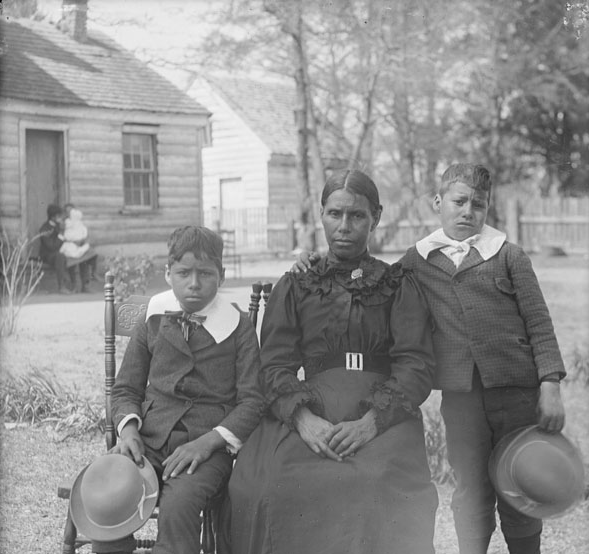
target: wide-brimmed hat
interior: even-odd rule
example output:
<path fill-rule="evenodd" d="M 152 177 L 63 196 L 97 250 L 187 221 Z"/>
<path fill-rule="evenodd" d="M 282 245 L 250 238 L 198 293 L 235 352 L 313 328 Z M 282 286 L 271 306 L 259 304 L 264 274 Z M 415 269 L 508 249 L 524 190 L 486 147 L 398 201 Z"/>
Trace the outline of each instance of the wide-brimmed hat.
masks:
<path fill-rule="evenodd" d="M 584 490 L 584 469 L 581 457 L 576 447 L 561 433 L 551 434 L 543 431 L 535 425 L 513 431 L 501 439 L 493 451 L 489 461 L 489 474 L 497 492 L 507 502 L 517 510 L 531 517 L 543 519 L 561 515 L 575 505 L 582 497 Z"/>
<path fill-rule="evenodd" d="M 70 511 L 72 519 L 79 531 L 92 540 L 111 541 L 126 537 L 141 527 L 149 518 L 155 508 L 159 491 L 159 484 L 154 468 L 144 456 L 143 467 L 139 467 L 135 462 L 128 457 L 120 454 L 106 454 L 97 458 L 80 472 L 74 482 L 70 497 Z"/>

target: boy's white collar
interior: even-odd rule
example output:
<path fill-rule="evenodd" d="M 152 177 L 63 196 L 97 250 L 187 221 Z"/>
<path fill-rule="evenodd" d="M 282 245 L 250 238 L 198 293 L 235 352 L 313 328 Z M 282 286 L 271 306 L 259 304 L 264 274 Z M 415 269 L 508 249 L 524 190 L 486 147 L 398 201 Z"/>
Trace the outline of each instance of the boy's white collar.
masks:
<path fill-rule="evenodd" d="M 237 328 L 240 319 L 240 315 L 237 309 L 229 302 L 224 298 L 217 294 L 211 302 L 196 314 L 206 316 L 203 326 L 218 344 L 230 336 L 233 331 Z M 149 302 L 146 313 L 146 321 L 153 315 L 163 314 L 167 311 L 177 311 L 182 309 L 172 290 L 170 290 L 154 295 Z"/>
<path fill-rule="evenodd" d="M 485 261 L 491 258 L 499 251 L 506 239 L 506 234 L 488 225 L 484 225 L 482 229 L 479 238 L 471 245 L 477 249 L 481 256 Z M 423 258 L 427 260 L 428 255 L 433 251 L 444 247 L 444 243 L 450 240 L 444 232 L 442 227 L 416 243 L 416 248 L 418 252 Z"/>

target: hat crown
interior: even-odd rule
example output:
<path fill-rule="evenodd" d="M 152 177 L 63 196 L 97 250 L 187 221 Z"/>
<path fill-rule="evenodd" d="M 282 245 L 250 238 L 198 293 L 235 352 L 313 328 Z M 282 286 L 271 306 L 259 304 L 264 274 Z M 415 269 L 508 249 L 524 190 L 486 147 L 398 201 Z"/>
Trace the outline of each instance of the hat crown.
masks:
<path fill-rule="evenodd" d="M 532 517 L 539 518 L 557 517 L 573 507 L 582 496 L 584 485 L 584 465 L 578 449 L 561 433 L 547 433 L 535 425 L 515 430 L 502 438 L 494 449 L 489 461 L 489 473 L 494 486 L 503 499 L 518 511 Z"/>
<path fill-rule="evenodd" d="M 88 518 L 95 524 L 106 527 L 116 525 L 129 519 L 136 513 L 144 491 L 143 480 L 137 467 L 133 461 L 124 455 L 116 454 L 108 454 L 97 458 L 87 469 L 80 484 L 80 495 L 86 510 Z"/>
<path fill-rule="evenodd" d="M 523 445 L 514 456 L 511 466 L 515 482 L 519 484 L 520 489 L 533 501 L 541 503 L 559 503 L 567 500 L 571 494 L 577 492 L 573 489 L 576 485 L 574 469 L 569 458 L 566 454 L 547 441 L 538 440 Z"/>

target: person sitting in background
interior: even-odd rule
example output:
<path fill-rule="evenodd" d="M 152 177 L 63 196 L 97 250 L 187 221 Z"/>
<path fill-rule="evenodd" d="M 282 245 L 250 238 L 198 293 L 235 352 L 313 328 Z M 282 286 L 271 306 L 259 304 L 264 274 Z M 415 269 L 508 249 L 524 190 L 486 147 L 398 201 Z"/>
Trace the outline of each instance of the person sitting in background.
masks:
<path fill-rule="evenodd" d="M 70 204 L 69 213 L 65 219 L 64 224 L 63 237 L 64 241 L 59 251 L 67 257 L 76 258 L 82 257 L 89 249 L 91 245 L 87 242 L 88 230 L 82 220 L 83 216 L 82 212 L 71 205 Z"/>
<path fill-rule="evenodd" d="M 86 226 L 83 222 L 83 214 L 81 210 L 77 209 L 73 203 L 67 203 L 64 207 L 65 218 L 63 232 L 63 238 L 65 241 L 61 251 L 70 259 L 80 259 L 79 267 L 81 286 L 81 291 L 85 293 L 90 280 L 96 280 L 96 268 L 98 256 L 88 241 L 88 230 Z M 75 270 L 71 281 L 75 284 Z"/>
<path fill-rule="evenodd" d="M 64 242 L 61 233 L 61 229 L 63 217 L 63 211 L 60 206 L 50 203 L 47 207 L 47 220 L 41 227 L 39 231 L 40 237 L 40 250 L 39 254 L 43 262 L 51 266 L 55 269 L 57 279 L 58 291 L 61 294 L 69 294 L 72 292 L 66 287 L 65 283 L 67 272 L 67 264 L 66 255 L 60 251 Z"/>

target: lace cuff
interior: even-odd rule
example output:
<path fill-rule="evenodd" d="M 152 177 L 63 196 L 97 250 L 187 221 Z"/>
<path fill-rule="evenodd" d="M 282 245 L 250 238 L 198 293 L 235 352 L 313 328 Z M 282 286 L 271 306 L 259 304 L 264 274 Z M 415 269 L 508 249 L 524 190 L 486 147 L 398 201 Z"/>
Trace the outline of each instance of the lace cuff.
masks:
<path fill-rule="evenodd" d="M 376 426 L 379 435 L 390 427 L 411 417 L 421 418 L 421 413 L 419 409 L 414 408 L 409 400 L 404 396 L 403 392 L 395 388 L 390 383 L 375 383 L 371 389 L 371 396 L 365 399 L 360 402 L 360 408 L 362 416 L 372 408 L 376 413 Z"/>
<path fill-rule="evenodd" d="M 294 418 L 297 411 L 300 407 L 305 406 L 309 407 L 314 413 L 322 413 L 322 407 L 319 399 L 315 396 L 307 389 L 279 397 L 270 405 L 270 410 L 277 419 L 283 422 L 292 430 L 296 430 Z"/>

